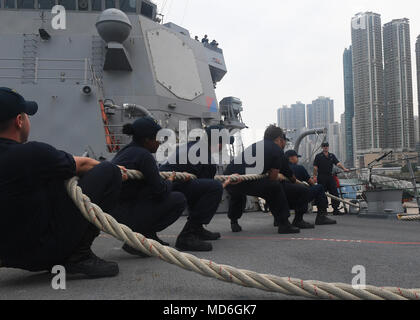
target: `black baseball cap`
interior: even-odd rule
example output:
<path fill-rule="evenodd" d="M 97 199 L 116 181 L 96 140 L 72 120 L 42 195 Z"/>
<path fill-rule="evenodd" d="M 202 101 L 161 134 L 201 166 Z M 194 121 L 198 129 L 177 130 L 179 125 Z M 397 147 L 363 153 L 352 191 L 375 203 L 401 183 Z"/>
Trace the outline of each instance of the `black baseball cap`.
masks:
<path fill-rule="evenodd" d="M 300 155 L 298 155 L 298 153 L 294 150 L 288 150 L 285 154 L 286 158 L 289 158 L 295 156 L 299 158 L 303 157 Z"/>
<path fill-rule="evenodd" d="M 35 114 L 38 110 L 38 106 L 36 102 L 31 101 L 27 101 L 19 94 L 15 90 L 8 88 L 4 87 L 0 87 L 0 122 L 6 121 L 12 119 L 21 113 L 25 113 L 31 116 Z"/>
<path fill-rule="evenodd" d="M 329 143 L 327 142 L 323 142 L 322 145 L 322 147 L 329 147 Z"/>
<path fill-rule="evenodd" d="M 155 119 L 149 116 L 148 116 L 137 119 L 132 125 L 132 126 L 134 130 L 134 136 L 140 138 L 146 138 L 155 137 L 157 134 L 162 128 Z"/>

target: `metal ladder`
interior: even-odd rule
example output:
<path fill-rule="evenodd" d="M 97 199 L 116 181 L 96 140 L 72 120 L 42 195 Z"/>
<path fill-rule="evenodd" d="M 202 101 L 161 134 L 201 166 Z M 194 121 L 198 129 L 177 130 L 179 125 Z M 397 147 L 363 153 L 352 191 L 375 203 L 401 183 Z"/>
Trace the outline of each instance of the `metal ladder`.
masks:
<path fill-rule="evenodd" d="M 22 68 L 22 72 L 21 83 L 24 84 L 30 83 L 35 84 L 37 81 L 38 57 L 37 59 L 38 49 L 39 35 L 35 34 L 23 34 L 23 51 Z"/>
<path fill-rule="evenodd" d="M 97 78 L 101 81 L 102 81 L 103 75 L 103 69 L 105 50 L 105 44 L 103 40 L 98 36 L 92 36 L 92 51 L 91 49 L 92 56 L 91 61 L 93 70 Z"/>

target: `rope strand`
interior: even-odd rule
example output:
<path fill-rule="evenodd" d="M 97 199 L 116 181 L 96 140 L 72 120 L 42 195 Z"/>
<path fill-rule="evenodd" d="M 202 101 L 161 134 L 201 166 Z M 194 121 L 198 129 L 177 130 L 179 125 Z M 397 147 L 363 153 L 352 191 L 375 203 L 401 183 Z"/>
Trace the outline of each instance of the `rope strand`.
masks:
<path fill-rule="evenodd" d="M 262 274 L 247 270 L 242 270 L 229 266 L 218 264 L 212 261 L 198 258 L 190 254 L 180 252 L 173 248 L 163 246 L 159 243 L 133 231 L 128 227 L 119 223 L 109 214 L 105 213 L 86 196 L 78 185 L 78 178 L 74 177 L 65 183 L 68 193 L 85 218 L 101 230 L 124 242 L 133 248 L 151 256 L 155 257 L 184 269 L 212 278 L 246 287 L 295 296 L 318 299 L 334 299 L 357 300 L 363 299 L 378 300 L 406 300 L 410 299 L 417 300 L 420 295 L 420 289 L 382 288 L 371 286 L 361 289 L 355 289 L 351 285 L 340 283 L 326 283 L 318 281 L 306 281 L 298 279 L 284 278 L 272 275 Z M 231 178 L 244 179 L 245 181 L 262 179 L 265 175 L 239 176 L 231 176 Z M 127 174 L 130 179 L 140 179 L 144 176 L 140 172 L 128 170 Z M 225 181 L 230 177 L 218 176 L 219 181 Z M 186 177 L 184 173 L 179 173 L 176 178 Z M 167 177 L 167 172 L 161 174 Z"/>

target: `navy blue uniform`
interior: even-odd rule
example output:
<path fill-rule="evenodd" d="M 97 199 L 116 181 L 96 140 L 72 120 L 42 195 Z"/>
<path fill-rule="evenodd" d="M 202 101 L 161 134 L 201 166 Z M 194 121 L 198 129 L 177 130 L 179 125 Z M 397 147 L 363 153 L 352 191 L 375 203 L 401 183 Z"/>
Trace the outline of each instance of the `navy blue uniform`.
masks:
<path fill-rule="evenodd" d="M 229 208 L 228 216 L 233 221 L 240 219 L 245 208 L 247 195 L 264 198 L 267 202 L 272 212 L 273 216 L 282 223 L 286 221 L 290 215 L 288 203 L 284 188 L 284 184 L 277 181 L 273 181 L 267 178 L 257 181 L 248 181 L 235 185 L 230 185 L 226 188 L 230 195 Z M 248 147 L 243 154 L 239 155 L 237 159 L 233 160 L 228 166 L 225 171 L 226 175 L 238 174 L 242 175 L 251 173 L 258 174 L 265 174 L 271 169 L 277 169 L 281 171 L 285 159 L 283 150 L 271 140 L 263 140 Z M 263 150 L 264 158 L 263 163 L 260 158 L 259 163 L 255 162 L 249 164 L 245 163 L 245 153 L 256 155 L 257 150 Z M 290 170 L 287 165 L 283 171 Z M 241 165 L 237 162 L 241 160 Z"/>
<path fill-rule="evenodd" d="M 135 231 L 148 236 L 165 229 L 172 224 L 180 217 L 186 206 L 186 200 L 183 194 L 178 192 L 173 192 L 173 187 L 172 182 L 163 180 L 160 175 L 156 161 L 152 154 L 148 150 L 133 142 L 118 152 L 111 163 L 124 166 L 128 169 L 133 169 L 142 172 L 144 176 L 144 180 L 131 180 L 123 183 L 122 192 L 117 207 L 112 214 L 118 221 L 129 226 Z"/>
<path fill-rule="evenodd" d="M 323 152 L 320 152 L 315 158 L 314 162 L 314 166 L 318 166 L 318 175 L 317 179 L 319 184 L 323 185 L 324 189 L 334 196 L 339 197 L 336 181 L 332 175 L 333 166 L 338 164 L 339 162 L 335 155 L 331 153 L 328 154 L 328 157 L 325 156 Z M 332 206 L 334 210 L 338 210 L 340 204 L 337 200 L 332 200 Z"/>
<path fill-rule="evenodd" d="M 187 163 L 181 163 L 184 162 L 180 158 L 180 153 L 188 155 L 191 149 L 197 142 L 191 142 L 187 144 L 177 147 L 175 153 L 169 157 L 168 161 L 158 169 L 162 172 L 185 172 L 196 175 L 198 180 L 191 180 L 187 182 L 176 182 L 172 185 L 174 191 L 182 192 L 186 196 L 188 204 L 189 214 L 188 220 L 195 225 L 205 225 L 209 224 L 217 210 L 222 198 L 223 192 L 223 187 L 221 183 L 214 180 L 217 169 L 216 165 L 212 164 L 210 151 L 208 156 L 207 163 L 202 163 L 192 164 L 189 158 L 185 159 Z"/>
<path fill-rule="evenodd" d="M 64 185 L 64 181 L 76 175 L 76 165 L 73 156 L 43 143 L 32 142 L 23 144 L 10 140 L 0 138 L 0 201 L 1 205 L 0 214 L 0 259 L 5 267 L 17 268 L 33 271 L 51 270 L 52 266 L 65 263 L 72 254 L 78 250 L 81 244 L 90 244 L 99 233 L 98 229 L 89 223 L 82 215 L 67 194 Z M 109 163 L 103 163 L 88 172 L 80 179 L 79 184 L 85 194 L 105 211 L 111 210 L 115 204 L 121 187 L 121 174 L 119 168 Z"/>
<path fill-rule="evenodd" d="M 288 201 L 289 207 L 295 210 L 295 214 L 296 220 L 302 220 L 303 216 L 308 210 L 308 205 L 313 199 L 310 190 L 304 186 L 286 181 L 281 183 L 283 183 L 283 187 Z M 281 167 L 280 172 L 286 177 L 290 179 L 295 175 L 294 172 L 290 166 L 290 164 L 286 157 L 283 155 L 281 159 Z"/>
<path fill-rule="evenodd" d="M 325 191 L 323 186 L 319 184 L 317 185 L 311 186 L 309 187 L 310 197 L 310 201 L 315 201 L 315 203 L 318 209 L 318 211 L 322 211 L 322 212 L 326 210 L 328 206 L 328 200 L 325 194 Z M 290 167 L 294 173 L 297 179 L 304 182 L 309 182 L 310 178 L 311 178 L 309 174 L 306 169 L 302 166 L 301 165 L 293 164 L 290 163 Z"/>

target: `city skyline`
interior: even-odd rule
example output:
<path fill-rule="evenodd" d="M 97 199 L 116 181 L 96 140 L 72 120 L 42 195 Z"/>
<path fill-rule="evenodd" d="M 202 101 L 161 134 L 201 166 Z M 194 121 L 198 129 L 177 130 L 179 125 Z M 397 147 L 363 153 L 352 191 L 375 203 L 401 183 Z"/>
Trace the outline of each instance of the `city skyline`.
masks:
<path fill-rule="evenodd" d="M 307 106 L 307 121 L 306 125 L 308 129 L 325 127 L 336 132 L 340 131 L 340 138 L 336 135 L 333 142 L 334 148 L 344 155 L 346 163 L 351 167 L 357 160 L 357 165 L 363 165 L 366 155 L 382 152 L 387 149 L 397 152 L 412 152 L 416 150 L 416 144 L 419 139 L 418 122 L 416 131 L 414 116 L 412 55 L 411 50 L 410 25 L 409 19 L 395 19 L 382 25 L 381 15 L 373 12 L 357 13 L 352 19 L 352 43 L 350 47 L 345 49 L 343 55 L 343 68 L 345 113 L 341 115 L 340 122 L 324 121 L 314 121 L 316 117 L 320 118 L 324 117 L 322 109 L 315 110 L 311 104 Z M 418 36 L 416 44 L 417 67 L 420 65 L 420 41 Z M 284 118 L 282 122 L 277 122 L 281 126 L 287 126 Z M 292 109 L 283 108 L 291 113 Z M 328 140 L 333 138 L 330 132 Z"/>
<path fill-rule="evenodd" d="M 187 0 L 180 0 L 173 4 L 168 4 L 163 8 L 164 22 L 171 21 L 189 29 L 192 35 L 202 36 L 207 33 L 210 39 L 215 38 L 224 52 L 229 72 L 216 90 L 218 100 L 231 95 L 241 98 L 244 106 L 243 119 L 250 129 L 244 130 L 244 135 L 249 136 L 247 143 L 251 143 L 260 137 L 267 124 L 276 122 L 276 110 L 283 105 L 290 105 L 298 101 L 308 103 L 316 96 L 330 96 L 335 102 L 335 121 L 340 122 L 340 115 L 345 112 L 342 53 L 351 43 L 351 18 L 358 12 L 374 11 L 381 14 L 382 21 L 386 23 L 395 19 L 407 17 L 411 23 L 411 41 L 413 45 L 420 32 L 420 19 L 414 14 L 420 10 L 420 3 L 410 0 L 400 0 L 397 5 L 392 0 L 356 0 L 349 2 L 339 2 L 335 0 L 303 0 L 297 3 L 292 1 L 271 1 L 259 2 L 244 0 L 225 1 L 221 0 L 204 0 L 187 4 Z M 266 17 L 262 20 L 256 19 L 255 12 L 264 12 Z M 417 90 L 414 90 L 414 106 L 418 105 Z M 161 10 L 164 0 L 156 0 Z M 214 24 L 213 16 L 217 16 L 220 23 Z M 415 51 L 413 47 L 411 61 L 415 61 Z M 271 114 L 271 118 L 258 116 L 262 114 Z M 243 25 L 253 26 L 244 32 Z M 417 77 L 413 77 L 413 85 L 417 86 Z M 235 20 L 231 19 L 231 12 L 235 12 Z M 414 107 L 414 113 L 418 115 L 418 108 Z M 303 13 L 305 20 L 300 19 Z"/>

